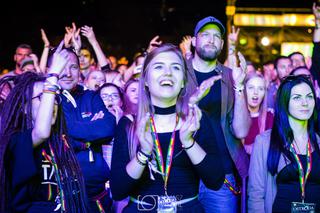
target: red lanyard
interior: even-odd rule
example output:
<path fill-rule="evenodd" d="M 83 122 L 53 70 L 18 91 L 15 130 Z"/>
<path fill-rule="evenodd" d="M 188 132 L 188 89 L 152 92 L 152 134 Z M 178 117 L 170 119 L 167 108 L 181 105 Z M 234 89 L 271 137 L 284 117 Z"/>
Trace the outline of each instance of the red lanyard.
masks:
<path fill-rule="evenodd" d="M 167 194 L 167 186 L 170 173 L 172 165 L 173 154 L 174 150 L 175 138 L 175 132 L 179 119 L 177 114 L 176 119 L 176 124 L 172 133 L 167 154 L 167 156 L 165 165 L 164 166 L 164 161 L 159 139 L 157 134 L 155 125 L 154 118 L 152 115 L 150 118 L 151 122 L 150 123 L 152 136 L 154 141 L 156 154 L 156 159 L 158 163 L 158 165 L 164 181 L 164 186 L 165 194 Z"/>

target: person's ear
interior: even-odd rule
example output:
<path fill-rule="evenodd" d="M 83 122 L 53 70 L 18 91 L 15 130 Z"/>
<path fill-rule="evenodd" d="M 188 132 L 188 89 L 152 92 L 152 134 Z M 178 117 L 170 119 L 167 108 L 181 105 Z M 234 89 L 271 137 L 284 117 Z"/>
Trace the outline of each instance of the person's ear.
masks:
<path fill-rule="evenodd" d="M 193 47 L 197 46 L 196 45 L 196 38 L 197 37 L 193 36 L 191 42 Z"/>

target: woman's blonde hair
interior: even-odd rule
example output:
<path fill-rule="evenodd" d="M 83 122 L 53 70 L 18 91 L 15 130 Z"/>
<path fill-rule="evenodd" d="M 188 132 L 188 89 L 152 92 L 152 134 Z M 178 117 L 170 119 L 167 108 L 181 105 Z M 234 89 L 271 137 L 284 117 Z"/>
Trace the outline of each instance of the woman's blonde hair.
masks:
<path fill-rule="evenodd" d="M 264 82 L 265 96 L 264 94 L 263 100 L 259 107 L 259 116 L 258 121 L 259 129 L 259 133 L 261 133 L 264 131 L 265 131 L 266 126 L 267 112 L 268 111 L 267 106 L 267 91 L 266 82 L 264 77 L 262 74 L 255 72 L 254 72 L 247 74 L 247 75 L 244 81 L 245 89 L 245 91 L 244 89 L 246 100 L 247 98 L 246 83 L 247 85 L 248 81 L 254 78 L 259 78 L 263 80 Z"/>
<path fill-rule="evenodd" d="M 190 76 L 191 74 L 187 68 L 186 63 L 182 54 L 181 50 L 176 46 L 172 44 L 163 44 L 148 54 L 145 59 L 140 79 L 139 80 L 139 93 L 138 110 L 137 117 L 127 130 L 128 136 L 129 153 L 131 158 L 135 156 L 139 143 L 138 139 L 135 134 L 135 130 L 137 126 L 137 121 L 140 121 L 147 113 L 154 114 L 154 108 L 151 101 L 149 88 L 146 84 L 146 80 L 148 72 L 150 68 L 149 64 L 155 57 L 161 53 L 168 52 L 172 52 L 176 54 L 181 61 L 182 67 L 184 74 L 183 80 L 184 86 L 181 90 L 177 98 L 176 106 L 176 110 L 177 114 L 180 118 L 184 119 L 188 112 L 188 102 L 191 95 L 195 90 L 196 86 L 196 82 L 192 81 Z"/>

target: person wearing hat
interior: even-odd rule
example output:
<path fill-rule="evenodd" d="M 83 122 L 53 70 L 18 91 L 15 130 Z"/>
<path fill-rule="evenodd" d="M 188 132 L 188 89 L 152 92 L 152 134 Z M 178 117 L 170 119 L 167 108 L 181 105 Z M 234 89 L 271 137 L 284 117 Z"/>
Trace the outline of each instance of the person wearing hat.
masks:
<path fill-rule="evenodd" d="M 188 61 L 189 67 L 193 68 L 195 76 L 199 85 L 209 79 L 220 74 L 221 79 L 215 82 L 206 96 L 199 101 L 199 107 L 209 115 L 215 133 L 220 140 L 218 140 L 218 146 L 222 156 L 226 176 L 222 187 L 216 191 L 209 189 L 201 182 L 200 185 L 199 199 L 207 212 L 238 212 L 240 208 L 238 204 L 240 190 L 243 198 L 245 198 L 245 187 L 240 188 L 242 180 L 242 186 L 245 186 L 245 180 L 248 173 L 249 159 L 240 140 L 247 135 L 251 122 L 243 91 L 244 88 L 243 83 L 246 73 L 246 63 L 244 57 L 239 53 L 240 67 L 237 67 L 237 59 L 235 55 L 230 59 L 229 68 L 221 64 L 217 59 L 223 47 L 224 41 L 225 27 L 219 20 L 212 16 L 208 16 L 197 23 L 192 40 L 192 45 L 195 50 L 193 56 Z M 242 205 L 242 211 L 245 212 L 245 205 Z M 245 199 L 242 199 L 242 204 L 245 204 Z M 214 126 L 215 122 L 221 125 Z"/>

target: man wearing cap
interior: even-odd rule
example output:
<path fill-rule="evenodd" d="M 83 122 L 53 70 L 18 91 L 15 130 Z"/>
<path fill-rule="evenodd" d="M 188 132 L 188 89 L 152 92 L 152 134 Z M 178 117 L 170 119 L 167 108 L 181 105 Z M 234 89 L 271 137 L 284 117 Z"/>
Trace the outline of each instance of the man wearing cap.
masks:
<path fill-rule="evenodd" d="M 240 179 L 244 184 L 248 173 L 249 159 L 240 140 L 247 135 L 250 125 L 250 117 L 247 108 L 243 91 L 243 82 L 245 75 L 245 69 L 238 68 L 235 64 L 231 69 L 226 67 L 219 63 L 217 59 L 223 47 L 224 42 L 223 37 L 225 33 L 225 28 L 221 22 L 214 17 L 210 16 L 199 21 L 196 26 L 194 32 L 194 36 L 192 39 L 192 44 L 195 50 L 194 55 L 188 62 L 190 67 L 192 65 L 198 84 L 214 76 L 221 75 L 221 79 L 216 81 L 211 88 L 209 92 L 199 103 L 199 107 L 209 115 L 215 133 L 220 140 L 217 141 L 223 160 L 226 175 L 225 184 L 217 191 L 210 190 L 201 182 L 200 187 L 199 199 L 207 212 L 238 212 L 240 208 L 238 202 L 241 185 L 237 180 Z M 245 198 L 245 187 L 241 187 L 244 189 L 242 193 Z M 245 212 L 245 204 L 241 209 Z M 243 198 L 243 204 L 245 203 Z"/>

